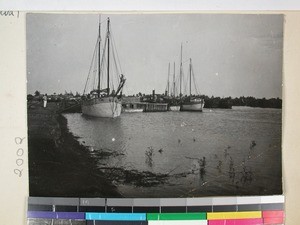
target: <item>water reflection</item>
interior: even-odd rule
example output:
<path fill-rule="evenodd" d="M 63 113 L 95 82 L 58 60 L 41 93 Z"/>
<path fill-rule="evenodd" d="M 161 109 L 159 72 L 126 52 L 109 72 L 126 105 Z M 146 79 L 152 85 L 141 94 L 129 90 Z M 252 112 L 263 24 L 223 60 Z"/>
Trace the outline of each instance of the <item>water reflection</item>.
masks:
<path fill-rule="evenodd" d="M 127 154 L 126 149 L 126 136 L 124 133 L 122 122 L 120 118 L 97 118 L 91 117 L 84 115 L 80 115 L 84 123 L 80 123 L 81 129 L 87 130 L 86 135 L 85 142 L 88 142 L 89 148 L 93 156 L 100 159 L 106 159 L 99 161 L 99 166 L 105 165 L 116 166 L 122 166 Z"/>

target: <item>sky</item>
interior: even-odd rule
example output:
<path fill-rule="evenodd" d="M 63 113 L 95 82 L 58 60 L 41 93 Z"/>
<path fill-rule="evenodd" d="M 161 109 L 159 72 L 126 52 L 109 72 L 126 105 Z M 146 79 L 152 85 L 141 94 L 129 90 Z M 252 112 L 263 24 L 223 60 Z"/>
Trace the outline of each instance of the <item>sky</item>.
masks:
<path fill-rule="evenodd" d="M 124 94 L 135 94 L 139 92 L 149 94 L 154 88 L 157 93 L 163 93 L 166 89 L 168 77 L 168 64 L 171 63 L 171 72 L 170 80 L 172 80 L 173 65 L 175 61 L 175 75 L 179 76 L 180 66 L 180 46 L 183 46 L 183 60 L 184 84 L 182 90 L 188 92 L 187 83 L 189 61 L 191 57 L 195 80 L 191 93 L 196 93 L 194 86 L 197 86 L 197 93 L 212 96 L 226 97 L 253 96 L 257 98 L 282 98 L 283 26 L 283 15 L 259 15 L 201 14 L 102 14 L 100 19 L 103 23 L 101 33 L 105 33 L 106 26 L 105 22 L 106 18 L 110 17 L 112 33 L 123 73 L 126 78 Z M 99 15 L 95 14 L 27 14 L 27 81 L 28 93 L 33 94 L 36 90 L 49 94 L 69 91 L 82 93 L 85 85 L 92 59 L 98 32 Z"/>

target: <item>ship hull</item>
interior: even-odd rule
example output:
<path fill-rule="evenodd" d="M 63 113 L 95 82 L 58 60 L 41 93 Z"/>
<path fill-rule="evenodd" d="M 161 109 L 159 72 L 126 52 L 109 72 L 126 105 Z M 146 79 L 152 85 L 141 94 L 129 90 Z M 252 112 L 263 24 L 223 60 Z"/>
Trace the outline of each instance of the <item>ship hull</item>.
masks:
<path fill-rule="evenodd" d="M 179 110 L 184 111 L 194 111 L 201 112 L 203 111 L 204 103 L 186 103 L 181 105 L 181 109 Z"/>
<path fill-rule="evenodd" d="M 101 97 L 103 98 L 99 98 L 91 99 L 87 100 L 82 103 L 82 113 L 85 115 L 96 117 L 113 118 L 120 116 L 122 107 L 121 101 L 114 97 Z"/>
<path fill-rule="evenodd" d="M 180 111 L 180 106 L 170 106 L 169 109 L 169 111 Z"/>

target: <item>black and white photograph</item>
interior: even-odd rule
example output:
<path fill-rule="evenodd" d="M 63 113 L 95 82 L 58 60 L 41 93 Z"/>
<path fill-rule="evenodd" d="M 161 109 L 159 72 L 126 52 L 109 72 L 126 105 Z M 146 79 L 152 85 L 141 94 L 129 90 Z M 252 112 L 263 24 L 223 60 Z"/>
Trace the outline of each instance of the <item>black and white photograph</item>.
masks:
<path fill-rule="evenodd" d="M 29 182 L 29 196 L 60 197 L 156 198 L 184 198 L 188 197 L 277 195 L 282 193 L 282 89 L 284 16 L 280 14 L 203 14 L 199 13 L 121 14 L 93 13 L 83 14 L 27 13 L 26 18 L 27 107 Z"/>

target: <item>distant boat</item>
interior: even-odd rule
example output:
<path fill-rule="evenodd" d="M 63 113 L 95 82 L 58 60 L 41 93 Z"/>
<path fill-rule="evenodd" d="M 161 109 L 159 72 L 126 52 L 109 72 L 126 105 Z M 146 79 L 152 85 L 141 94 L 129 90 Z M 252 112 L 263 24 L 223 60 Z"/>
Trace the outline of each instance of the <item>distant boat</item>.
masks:
<path fill-rule="evenodd" d="M 122 109 L 121 99 L 122 95 L 122 90 L 126 80 L 122 73 L 116 78 L 120 80 L 116 90 L 110 88 L 110 82 L 112 81 L 110 75 L 110 47 L 113 51 L 115 48 L 111 44 L 110 20 L 108 17 L 107 22 L 107 30 L 105 38 L 103 50 L 101 56 L 101 21 L 99 21 L 99 32 L 96 46 L 93 58 L 96 62 L 91 64 L 90 72 L 93 65 L 97 65 L 98 69 L 97 79 L 93 79 L 97 81 L 97 88 L 95 88 L 86 95 L 84 94 L 84 96 L 81 107 L 82 107 L 82 113 L 85 115 L 97 117 L 103 117 L 114 118 L 120 116 Z M 106 84 L 106 88 L 101 89 L 100 81 L 104 81 L 101 78 L 105 72 L 104 69 L 105 65 L 104 64 L 106 61 L 106 76 L 107 80 Z M 84 92 L 86 91 L 87 86 L 89 79 L 90 73 L 89 75 L 86 84 Z M 117 65 L 115 58 L 115 54 L 113 52 L 113 57 L 115 61 L 114 64 Z"/>
<path fill-rule="evenodd" d="M 171 89 L 173 89 L 170 92 L 170 79 L 169 81 L 170 73 L 170 64 L 169 62 L 168 73 L 168 80 L 167 84 L 166 97 L 165 99 L 168 104 L 168 110 L 171 111 L 180 111 L 180 105 L 178 99 L 177 97 L 176 99 L 176 95 L 175 88 L 176 90 L 175 77 L 175 63 L 174 61 L 174 65 L 173 80 Z"/>
<path fill-rule="evenodd" d="M 179 85 L 179 95 L 177 98 L 175 95 L 175 64 L 174 64 L 173 85 L 173 92 L 170 99 L 169 100 L 169 111 L 196 111 L 201 112 L 203 111 L 204 103 L 204 99 L 203 99 L 199 97 L 193 97 L 191 92 L 192 80 L 192 74 L 193 70 L 192 65 L 192 61 L 190 58 L 189 73 L 189 91 L 190 89 L 189 97 L 183 98 L 182 91 L 183 72 L 182 53 L 182 45 L 181 43 L 180 64 Z M 167 89 L 169 92 L 169 73 L 168 76 L 168 84 Z M 167 71 L 170 71 L 170 66 L 169 64 L 169 70 Z"/>
<path fill-rule="evenodd" d="M 182 101 L 181 106 L 181 111 L 197 111 L 202 112 L 205 104 L 204 99 L 203 99 L 199 97 L 193 97 L 191 92 L 192 80 L 192 70 L 193 72 L 192 63 L 192 59 L 190 59 L 189 72 L 189 88 L 190 90 L 189 97 L 188 97 Z"/>
<path fill-rule="evenodd" d="M 172 87 L 172 92 L 167 100 L 168 100 L 168 110 L 171 111 L 180 111 L 181 107 L 180 102 L 181 98 L 180 100 L 182 94 L 181 93 L 182 72 L 182 44 L 181 47 L 181 54 L 180 71 L 180 92 L 179 96 L 176 96 L 176 90 L 175 73 L 175 61 L 174 64 L 173 76 Z M 169 96 L 169 83 L 170 69 L 170 65 L 169 63 L 168 76 L 167 93 Z"/>
<path fill-rule="evenodd" d="M 202 112 L 204 107 L 204 99 L 199 98 L 196 98 L 192 99 L 188 100 L 190 101 L 184 102 L 182 103 L 181 107 L 181 111 L 197 111 Z"/>
<path fill-rule="evenodd" d="M 122 110 L 126 113 L 136 113 L 143 112 L 143 108 L 136 108 L 134 109 L 130 108 L 126 108 Z"/>
<path fill-rule="evenodd" d="M 169 111 L 180 111 L 181 106 L 179 105 L 170 105 L 169 107 Z"/>

